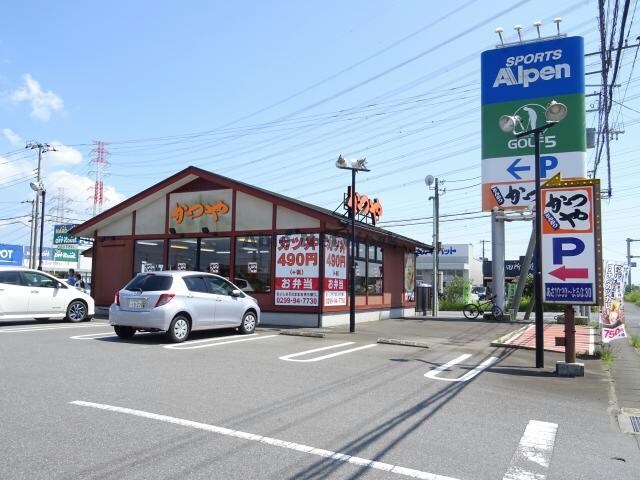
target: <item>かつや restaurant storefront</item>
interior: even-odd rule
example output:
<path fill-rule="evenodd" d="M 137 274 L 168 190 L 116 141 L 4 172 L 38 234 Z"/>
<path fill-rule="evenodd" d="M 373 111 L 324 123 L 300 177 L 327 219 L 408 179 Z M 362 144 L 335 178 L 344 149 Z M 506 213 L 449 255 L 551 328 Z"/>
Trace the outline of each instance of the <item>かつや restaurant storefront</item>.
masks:
<path fill-rule="evenodd" d="M 162 270 L 190 270 L 216 273 L 229 279 L 260 302 L 263 324 L 307 326 L 324 326 L 348 323 L 349 299 L 349 218 L 344 215 L 240 182 L 194 167 L 189 167 L 72 229 L 72 235 L 93 238 L 92 259 L 92 294 L 98 306 L 108 307 L 115 293 L 137 273 Z M 356 305 L 358 322 L 414 314 L 415 252 L 417 247 L 430 250 L 429 246 L 358 220 L 356 252 Z M 376 217 L 382 213 L 380 203 L 356 194 L 357 211 Z M 347 206 L 352 198 L 349 192 L 345 199 Z"/>

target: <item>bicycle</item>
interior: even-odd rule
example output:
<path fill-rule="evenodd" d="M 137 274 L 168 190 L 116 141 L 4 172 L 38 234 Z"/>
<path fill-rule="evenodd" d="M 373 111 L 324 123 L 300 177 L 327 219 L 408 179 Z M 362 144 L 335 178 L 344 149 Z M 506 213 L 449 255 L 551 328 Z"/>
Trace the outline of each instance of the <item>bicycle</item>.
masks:
<path fill-rule="evenodd" d="M 495 303 L 495 295 L 481 302 L 466 304 L 463 308 L 463 313 L 466 318 L 472 320 L 477 318 L 481 315 L 484 316 L 485 311 L 491 311 L 491 314 L 496 321 L 502 321 L 504 317 L 504 313 L 501 307 Z"/>

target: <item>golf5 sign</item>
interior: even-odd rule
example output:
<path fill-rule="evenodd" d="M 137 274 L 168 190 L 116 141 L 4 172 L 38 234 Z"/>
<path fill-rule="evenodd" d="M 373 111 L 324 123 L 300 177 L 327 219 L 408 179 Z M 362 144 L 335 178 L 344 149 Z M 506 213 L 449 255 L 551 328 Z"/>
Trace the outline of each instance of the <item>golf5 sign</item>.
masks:
<path fill-rule="evenodd" d="M 548 179 L 559 173 L 564 178 L 580 178 L 586 176 L 586 134 L 584 98 L 584 49 L 582 37 L 569 37 L 516 45 L 482 52 L 482 210 L 490 210 L 496 206 L 505 210 L 524 208 L 535 202 L 534 173 L 534 141 L 532 136 L 517 138 L 511 133 L 504 133 L 499 126 L 499 120 L 503 115 L 518 116 L 519 122 L 514 133 L 529 131 L 545 124 L 545 110 L 552 99 L 566 105 L 568 114 L 564 120 L 545 132 L 540 139 L 540 163 L 542 179 Z"/>
<path fill-rule="evenodd" d="M 543 208 L 542 213 L 542 265 L 543 301 L 548 303 L 600 305 L 602 296 L 601 245 L 600 222 L 600 189 L 599 180 L 590 180 L 562 181 L 558 175 L 544 184 L 541 190 Z"/>

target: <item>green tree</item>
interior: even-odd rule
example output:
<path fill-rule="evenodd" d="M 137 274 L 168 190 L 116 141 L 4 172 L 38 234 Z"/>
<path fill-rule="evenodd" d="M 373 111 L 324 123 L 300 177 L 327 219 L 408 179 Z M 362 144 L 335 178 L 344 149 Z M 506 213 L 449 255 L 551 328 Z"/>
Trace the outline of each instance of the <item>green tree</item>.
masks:
<path fill-rule="evenodd" d="M 445 291 L 446 299 L 450 302 L 463 302 L 468 301 L 471 287 L 471 282 L 462 278 L 455 276 L 445 287 Z"/>

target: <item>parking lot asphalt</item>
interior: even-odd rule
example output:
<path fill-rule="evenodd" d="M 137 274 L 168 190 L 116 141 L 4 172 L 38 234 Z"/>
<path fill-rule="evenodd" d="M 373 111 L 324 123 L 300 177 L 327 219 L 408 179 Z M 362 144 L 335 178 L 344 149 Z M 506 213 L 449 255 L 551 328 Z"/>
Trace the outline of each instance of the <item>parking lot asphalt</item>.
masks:
<path fill-rule="evenodd" d="M 518 472 L 559 479 L 596 478 L 636 479 L 640 461 L 637 437 L 622 434 L 609 411 L 608 380 L 599 360 L 586 360 L 584 378 L 560 378 L 551 373 L 560 355 L 547 353 L 544 370 L 533 369 L 533 352 L 490 347 L 490 341 L 518 327 L 496 323 L 425 320 L 392 320 L 359 324 L 354 335 L 342 328 L 324 329 L 323 339 L 281 335 L 281 329 L 260 327 L 254 335 L 242 336 L 231 330 L 194 333 L 185 344 L 169 344 L 161 334 L 138 334 L 131 340 L 118 339 L 105 321 L 96 320 L 81 324 L 21 322 L 0 324 L 0 360 L 2 431 L 0 438 L 1 477 L 15 479 L 269 478 L 308 479 L 335 478 L 410 478 L 499 479 Z M 376 343 L 381 336 L 424 340 L 429 349 Z"/>

